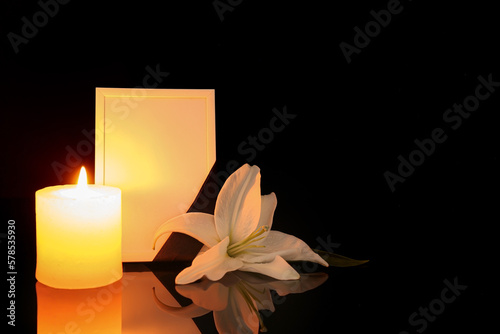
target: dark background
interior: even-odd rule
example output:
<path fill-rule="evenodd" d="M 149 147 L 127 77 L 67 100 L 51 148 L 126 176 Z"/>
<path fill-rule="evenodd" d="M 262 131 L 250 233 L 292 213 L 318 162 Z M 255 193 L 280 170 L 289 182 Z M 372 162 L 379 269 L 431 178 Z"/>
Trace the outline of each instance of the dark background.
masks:
<path fill-rule="evenodd" d="M 500 25 L 494 4 L 473 1 L 442 3 L 427 1 L 401 1 L 402 9 L 348 64 L 339 46 L 342 41 L 352 45 L 356 26 L 362 29 L 373 18 L 369 11 L 386 9 L 388 1 L 305 2 L 232 0 L 232 11 L 225 11 L 221 21 L 212 1 L 72 1 L 62 6 L 16 54 L 7 36 L 11 32 L 21 35 L 24 16 L 33 23 L 33 15 L 42 9 L 36 1 L 3 0 L 0 12 L 0 48 L 2 139 L 1 191 L 2 233 L 6 233 L 8 219 L 16 220 L 18 277 L 17 322 L 29 332 L 35 328 L 36 302 L 34 295 L 35 243 L 34 191 L 47 186 L 74 182 L 78 170 L 66 174 L 60 183 L 50 163 L 64 161 L 68 147 L 74 148 L 85 138 L 81 131 L 95 128 L 95 87 L 134 87 L 143 85 L 148 66 L 170 73 L 156 88 L 216 89 L 217 160 L 223 164 L 228 161 L 248 162 L 261 168 L 263 193 L 276 192 L 279 201 L 273 228 L 296 235 L 315 248 L 319 238 L 339 243 L 338 254 L 371 261 L 362 268 L 326 269 L 330 276 L 327 288 L 295 297 L 312 305 L 307 314 L 300 314 L 304 308 L 283 305 L 268 319 L 270 332 L 304 333 L 327 324 L 337 333 L 416 331 L 408 324 L 408 316 L 441 295 L 444 278 L 467 286 L 466 291 L 426 328 L 425 333 L 443 333 L 466 329 L 472 332 L 484 332 L 494 315 L 492 307 L 495 226 L 498 221 L 499 120 L 500 86 L 456 131 L 443 121 L 445 111 L 474 93 L 480 75 L 500 81 L 498 37 Z M 434 153 L 392 192 L 383 176 L 386 171 L 397 173 L 399 154 L 406 158 L 416 147 L 413 140 L 429 138 L 433 128 L 444 128 L 448 140 L 436 146 Z M 238 151 L 238 146 L 268 126 L 275 108 L 282 110 L 297 116 L 252 159 Z M 93 181 L 94 152 L 82 158 Z"/>

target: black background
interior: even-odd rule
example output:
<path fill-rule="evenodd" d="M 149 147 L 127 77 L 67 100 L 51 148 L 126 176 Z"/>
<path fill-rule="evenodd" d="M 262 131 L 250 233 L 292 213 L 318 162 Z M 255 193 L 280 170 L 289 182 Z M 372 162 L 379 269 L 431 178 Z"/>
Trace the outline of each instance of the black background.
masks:
<path fill-rule="evenodd" d="M 18 297 L 17 322 L 28 331 L 35 329 L 36 301 L 34 295 L 35 243 L 34 192 L 46 186 L 75 182 L 77 171 L 66 173 L 60 183 L 51 165 L 55 161 L 64 163 L 68 147 L 74 148 L 85 138 L 81 131 L 95 128 L 95 87 L 134 87 L 143 85 L 148 66 L 170 73 L 156 88 L 216 89 L 217 160 L 222 163 L 233 160 L 261 167 L 263 193 L 276 192 L 279 201 L 273 228 L 296 235 L 314 247 L 319 238 L 339 243 L 338 254 L 371 260 L 364 268 L 326 269 L 331 276 L 325 289 L 295 298 L 316 305 L 305 315 L 285 303 L 268 321 L 273 332 L 300 333 L 329 324 L 334 332 L 343 333 L 415 331 L 408 323 L 408 316 L 440 295 L 445 278 L 468 286 L 467 290 L 425 329 L 425 333 L 444 333 L 462 329 L 483 332 L 495 313 L 489 304 L 495 286 L 491 268 L 496 265 L 493 249 L 499 185 L 498 118 L 500 86 L 456 131 L 443 121 L 445 111 L 474 93 L 480 75 L 500 82 L 498 37 L 500 24 L 493 4 L 474 1 L 441 3 L 429 1 L 401 1 L 402 10 L 348 63 L 339 46 L 342 41 L 353 45 L 354 29 L 374 20 L 369 11 L 386 9 L 389 1 L 294 2 L 284 1 L 231 1 L 233 10 L 224 12 L 222 21 L 211 1 L 70 1 L 15 53 L 7 33 L 21 34 L 23 16 L 31 20 L 41 6 L 35 1 L 4 0 L 0 11 L 1 41 L 0 46 L 2 138 L 1 191 L 2 233 L 6 233 L 7 220 L 15 219 L 17 231 Z M 392 193 L 383 175 L 387 170 L 397 174 L 399 154 L 407 158 L 416 147 L 413 140 L 429 138 L 433 128 L 443 128 L 448 138 Z M 252 159 L 238 150 L 240 144 L 269 126 L 274 107 L 282 111 L 285 105 L 288 113 L 297 116 Z M 82 158 L 93 181 L 94 152 Z"/>

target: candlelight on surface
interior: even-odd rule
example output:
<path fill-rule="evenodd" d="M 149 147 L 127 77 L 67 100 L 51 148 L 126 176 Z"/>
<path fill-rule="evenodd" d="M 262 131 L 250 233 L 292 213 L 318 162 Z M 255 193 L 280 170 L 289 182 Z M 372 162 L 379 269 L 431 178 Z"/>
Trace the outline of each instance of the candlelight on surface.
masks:
<path fill-rule="evenodd" d="M 74 289 L 72 290 L 51 288 L 38 282 L 36 284 L 37 306 L 37 333 L 64 333 L 121 334 L 122 320 L 122 282 L 119 281 L 104 287 L 88 289 Z"/>
<path fill-rule="evenodd" d="M 36 276 L 37 280 L 44 284 L 55 288 L 76 289 L 93 288 L 113 283 L 122 277 L 121 238 L 121 190 L 114 187 L 95 185 L 87 185 L 86 171 L 82 166 L 78 184 L 47 187 L 36 192 L 36 227 L 37 257 Z"/>

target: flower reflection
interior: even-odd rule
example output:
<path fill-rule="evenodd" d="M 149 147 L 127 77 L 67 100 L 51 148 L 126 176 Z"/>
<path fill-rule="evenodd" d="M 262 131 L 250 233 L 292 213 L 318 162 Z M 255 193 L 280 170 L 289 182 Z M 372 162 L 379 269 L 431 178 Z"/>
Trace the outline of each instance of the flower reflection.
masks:
<path fill-rule="evenodd" d="M 226 274 L 220 281 L 211 281 L 205 278 L 197 283 L 176 286 L 176 290 L 182 295 L 192 300 L 193 303 L 185 307 L 175 307 L 161 301 L 153 288 L 154 299 L 159 308 L 172 315 L 192 318 L 201 316 L 213 311 L 215 325 L 219 333 L 255 333 L 259 331 L 267 331 L 260 311 L 267 310 L 271 312 L 275 311 L 271 289 L 282 297 L 292 293 L 301 293 L 316 288 L 327 280 L 328 275 L 324 273 L 302 274 L 298 280 L 288 281 L 282 281 L 256 274 L 237 271 Z"/>

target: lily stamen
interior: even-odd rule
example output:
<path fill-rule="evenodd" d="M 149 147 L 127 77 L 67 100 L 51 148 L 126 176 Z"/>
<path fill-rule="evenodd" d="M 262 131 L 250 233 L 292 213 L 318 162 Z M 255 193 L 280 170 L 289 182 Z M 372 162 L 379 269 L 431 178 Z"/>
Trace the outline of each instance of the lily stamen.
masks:
<path fill-rule="evenodd" d="M 256 242 L 265 238 L 266 236 L 258 237 L 269 230 L 269 228 L 266 224 L 257 229 L 244 239 L 240 241 L 235 243 L 228 247 L 227 252 L 229 256 L 233 257 L 243 252 L 249 248 L 261 248 L 266 246 L 258 245 L 252 245 Z"/>

